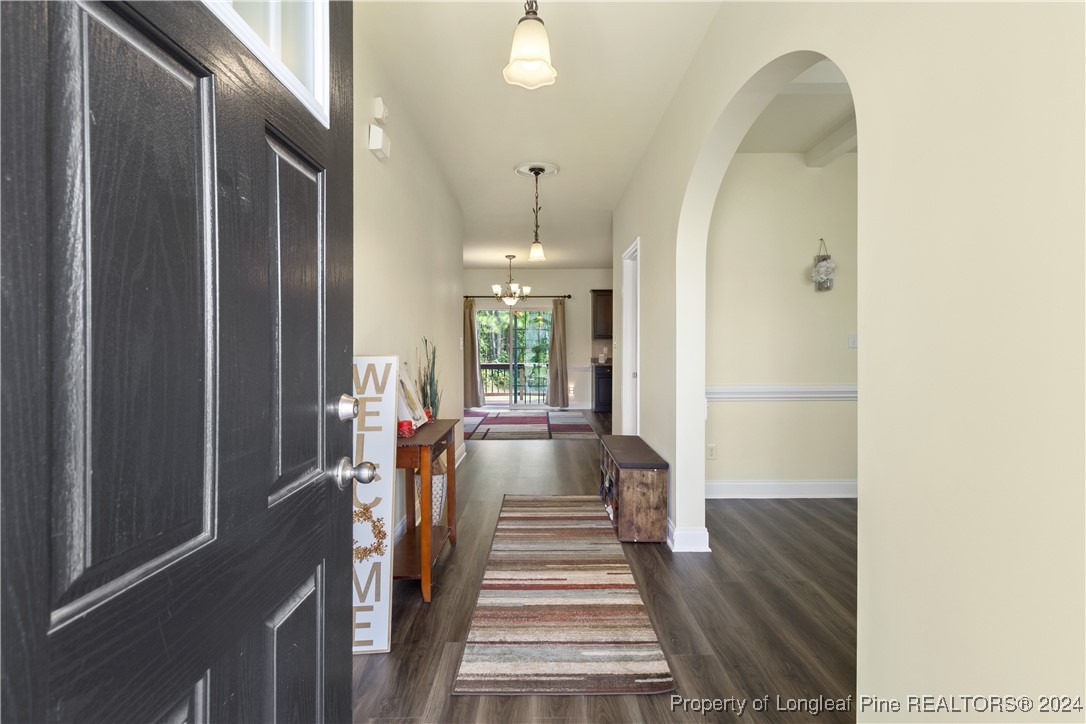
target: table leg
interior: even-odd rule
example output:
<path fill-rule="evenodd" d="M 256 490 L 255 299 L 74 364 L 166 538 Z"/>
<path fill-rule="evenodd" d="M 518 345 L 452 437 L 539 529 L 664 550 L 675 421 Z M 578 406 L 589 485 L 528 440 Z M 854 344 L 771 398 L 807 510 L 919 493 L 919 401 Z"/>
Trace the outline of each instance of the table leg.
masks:
<path fill-rule="evenodd" d="M 420 542 L 421 570 L 420 568 L 422 594 L 424 602 L 431 602 L 432 529 L 432 451 L 429 447 L 422 447 L 420 465 L 420 490 L 421 538 Z"/>
<path fill-rule="evenodd" d="M 455 511 L 456 507 L 455 488 L 455 471 L 456 459 L 454 427 L 449 434 L 447 461 L 446 471 L 447 479 L 446 501 L 447 513 L 446 517 L 449 530 L 449 540 L 452 545 L 456 545 Z"/>

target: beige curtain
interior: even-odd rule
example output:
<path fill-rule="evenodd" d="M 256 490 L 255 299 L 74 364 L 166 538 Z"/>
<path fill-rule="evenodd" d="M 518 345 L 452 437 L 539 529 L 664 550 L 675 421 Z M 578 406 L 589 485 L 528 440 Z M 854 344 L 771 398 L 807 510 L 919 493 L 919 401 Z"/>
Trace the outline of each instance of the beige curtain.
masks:
<path fill-rule="evenodd" d="M 463 331 L 464 341 L 464 408 L 479 407 L 484 404 L 482 390 L 481 370 L 478 352 L 478 345 L 475 303 L 473 299 L 464 299 L 464 327 Z"/>
<path fill-rule="evenodd" d="M 554 407 L 565 408 L 569 406 L 567 356 L 565 321 L 565 298 L 555 298 L 552 305 L 551 332 L 549 359 L 549 377 L 546 404 Z"/>

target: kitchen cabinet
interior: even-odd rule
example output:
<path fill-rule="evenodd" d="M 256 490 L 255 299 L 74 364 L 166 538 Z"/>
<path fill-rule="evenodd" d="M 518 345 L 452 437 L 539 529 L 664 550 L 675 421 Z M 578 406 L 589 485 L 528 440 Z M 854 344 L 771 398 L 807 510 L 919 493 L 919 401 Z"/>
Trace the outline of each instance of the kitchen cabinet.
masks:
<path fill-rule="evenodd" d="M 593 339 L 611 339 L 613 335 L 613 290 L 590 290 L 592 315 L 592 333 Z"/>
<path fill-rule="evenodd" d="M 611 412 L 612 408 L 612 365 L 593 363 L 592 394 L 593 405 L 592 410 L 598 412 Z"/>

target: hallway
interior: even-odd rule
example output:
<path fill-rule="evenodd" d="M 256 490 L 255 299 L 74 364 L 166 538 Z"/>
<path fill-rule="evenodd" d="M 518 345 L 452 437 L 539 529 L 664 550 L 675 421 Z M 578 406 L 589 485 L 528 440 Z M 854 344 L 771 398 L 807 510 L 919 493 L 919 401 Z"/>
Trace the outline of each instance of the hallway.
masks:
<path fill-rule="evenodd" d="M 777 712 L 775 699 L 843 698 L 855 694 L 856 502 L 852 500 L 711 500 L 706 502 L 712 554 L 672 554 L 665 544 L 624 544 L 627 556 L 660 639 L 684 697 L 751 700 L 769 695 L 770 709 L 766 715 L 746 709 L 742 722 L 812 722 L 810 714 Z M 597 490 L 598 443 L 585 440 L 509 441 L 500 444 L 468 443 L 468 455 L 457 470 L 458 546 L 441 554 L 431 605 L 422 604 L 416 581 L 394 582 L 392 653 L 354 656 L 354 721 L 483 722 L 589 722 L 736 721 L 734 713 L 704 714 L 671 710 L 671 694 L 648 696 L 449 696 L 503 494 L 587 494 Z M 818 721 L 855 721 L 854 712 L 827 712 L 818 715 Z"/>

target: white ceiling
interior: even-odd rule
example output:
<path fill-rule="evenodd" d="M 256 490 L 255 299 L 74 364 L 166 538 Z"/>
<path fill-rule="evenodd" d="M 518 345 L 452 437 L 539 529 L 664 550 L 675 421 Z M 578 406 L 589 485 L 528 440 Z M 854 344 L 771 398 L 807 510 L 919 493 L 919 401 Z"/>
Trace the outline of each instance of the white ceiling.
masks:
<path fill-rule="evenodd" d="M 611 266 L 611 213 L 720 5 L 706 2 L 543 2 L 538 10 L 549 32 L 553 64 L 559 73 L 555 85 L 532 91 L 508 85 L 501 78 L 514 28 L 524 9 L 518 2 L 364 2 L 354 7 L 361 16 L 362 40 L 381 61 L 397 94 L 385 98 L 391 107 L 390 136 L 394 133 L 396 115 L 407 114 L 433 153 L 462 209 L 465 223 L 464 262 L 465 268 L 505 268 L 505 254 L 517 254 L 516 267 L 525 266 L 532 237 L 533 179 L 515 175 L 514 167 L 533 160 L 558 164 L 560 173 L 540 179 L 540 235 L 548 257 L 541 268 L 606 268 Z M 772 103 L 739 150 L 755 152 L 805 152 L 851 116 L 851 98 L 837 69 L 815 67 Z"/>

